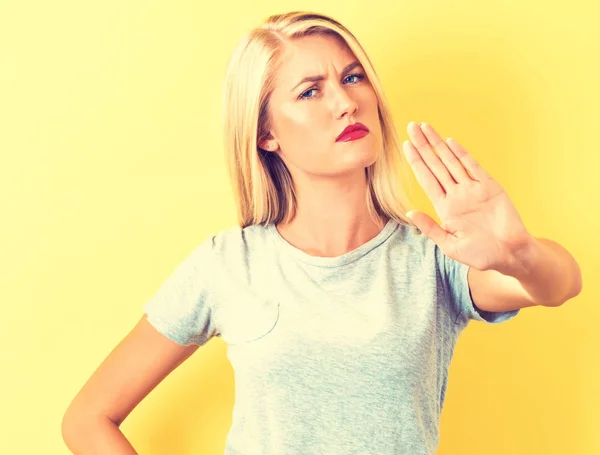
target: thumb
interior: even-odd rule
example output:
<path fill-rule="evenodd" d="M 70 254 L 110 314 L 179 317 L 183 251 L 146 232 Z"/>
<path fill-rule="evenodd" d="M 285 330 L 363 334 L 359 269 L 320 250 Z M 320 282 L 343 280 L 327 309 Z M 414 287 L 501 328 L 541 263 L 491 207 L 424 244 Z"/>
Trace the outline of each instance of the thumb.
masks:
<path fill-rule="evenodd" d="M 433 241 L 443 250 L 449 233 L 436 223 L 436 221 L 428 215 L 417 210 L 409 210 L 406 214 L 409 219 L 417 226 L 417 228 Z"/>

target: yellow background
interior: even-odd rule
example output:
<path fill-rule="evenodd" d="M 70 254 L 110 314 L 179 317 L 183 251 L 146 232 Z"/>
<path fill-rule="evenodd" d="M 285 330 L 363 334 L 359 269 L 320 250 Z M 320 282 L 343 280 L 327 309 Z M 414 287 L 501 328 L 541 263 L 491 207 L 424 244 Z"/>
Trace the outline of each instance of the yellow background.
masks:
<path fill-rule="evenodd" d="M 450 372 L 447 400 L 442 415 L 439 454 L 563 455 L 600 453 L 599 256 L 600 158 L 598 134 L 600 95 L 598 9 L 591 1 L 552 2 L 511 0 L 502 2 L 460 1 L 365 2 L 328 0 L 293 2 L 104 1 L 3 1 L 0 6 L 0 181 L 1 319 L 0 454 L 67 454 L 59 426 L 68 403 L 107 354 L 141 317 L 141 307 L 189 251 L 209 233 L 235 225 L 235 211 L 224 165 L 220 132 L 222 83 L 227 59 L 242 34 L 270 14 L 305 8 L 333 15 L 352 30 L 371 57 L 392 106 L 401 139 L 407 139 L 406 125 L 410 120 L 430 122 L 442 135 L 456 138 L 505 187 L 533 235 L 557 240 L 574 255 L 583 269 L 583 293 L 560 308 L 527 308 L 513 321 L 497 326 L 473 322 L 460 338 Z M 176 370 L 135 409 L 120 428 L 141 454 L 222 454 L 233 405 L 233 373 L 225 356 L 226 344 L 215 338 Z M 433 207 L 414 178 L 416 205 L 434 217 Z"/>

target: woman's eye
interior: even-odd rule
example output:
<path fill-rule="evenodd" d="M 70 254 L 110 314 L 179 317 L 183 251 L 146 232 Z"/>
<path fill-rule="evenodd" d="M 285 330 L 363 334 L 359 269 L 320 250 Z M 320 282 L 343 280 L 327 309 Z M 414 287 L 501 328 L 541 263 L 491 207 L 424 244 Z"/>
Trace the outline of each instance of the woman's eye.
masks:
<path fill-rule="evenodd" d="M 310 97 L 306 96 L 306 94 L 315 90 L 316 90 L 316 88 L 312 88 L 306 91 L 302 94 L 301 94 L 299 98 L 302 99 L 309 99 L 314 97 Z"/>
<path fill-rule="evenodd" d="M 348 78 L 355 77 L 357 77 L 359 81 L 363 79 L 364 77 L 364 75 L 357 73 L 355 74 L 349 75 Z"/>
<path fill-rule="evenodd" d="M 308 96 L 306 95 L 313 91 L 318 90 L 317 88 L 313 87 L 302 93 L 299 97 L 299 99 L 311 99 L 315 97 L 313 96 Z M 357 83 L 365 77 L 364 75 L 359 73 L 348 75 L 346 79 L 351 78 L 357 78 L 356 82 L 352 82 L 353 84 Z"/>

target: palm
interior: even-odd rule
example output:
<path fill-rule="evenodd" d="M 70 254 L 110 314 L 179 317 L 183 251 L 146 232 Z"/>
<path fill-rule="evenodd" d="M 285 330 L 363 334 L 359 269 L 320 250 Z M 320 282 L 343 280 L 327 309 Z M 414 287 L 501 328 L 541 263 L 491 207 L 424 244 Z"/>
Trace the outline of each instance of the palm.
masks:
<path fill-rule="evenodd" d="M 410 123 L 408 131 L 414 145 L 407 141 L 404 145 L 404 152 L 419 182 L 431 200 L 442 225 L 438 225 L 432 218 L 422 212 L 417 212 L 413 219 L 416 225 L 441 248 L 446 255 L 456 260 L 481 270 L 493 269 L 501 271 L 510 267 L 510 263 L 518 252 L 527 247 L 532 238 L 504 189 L 454 140 L 444 142 L 430 125 L 422 124 L 421 128 L 416 124 Z"/>

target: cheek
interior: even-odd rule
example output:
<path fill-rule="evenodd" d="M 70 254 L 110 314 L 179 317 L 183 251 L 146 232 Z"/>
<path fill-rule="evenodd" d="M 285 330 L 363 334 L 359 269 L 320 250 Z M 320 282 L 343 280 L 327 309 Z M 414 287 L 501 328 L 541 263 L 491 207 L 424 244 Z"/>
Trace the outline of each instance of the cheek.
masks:
<path fill-rule="evenodd" d="M 305 111 L 290 108 L 288 109 L 282 109 L 279 119 L 279 133 L 282 138 L 298 136 L 305 134 L 305 130 L 309 128 L 310 116 Z"/>
<path fill-rule="evenodd" d="M 327 119 L 323 117 L 323 114 L 313 110 L 303 109 L 294 111 L 288 110 L 287 112 L 283 111 L 279 121 L 279 133 L 284 149 L 287 144 L 289 150 L 296 149 L 304 149 L 303 145 L 306 145 L 310 143 L 314 145 L 317 142 L 327 141 L 327 130 L 326 132 Z"/>
<path fill-rule="evenodd" d="M 377 112 L 378 108 L 378 100 L 374 90 L 371 88 L 368 93 L 366 97 L 366 104 L 368 105 L 368 109 L 371 111 Z"/>

